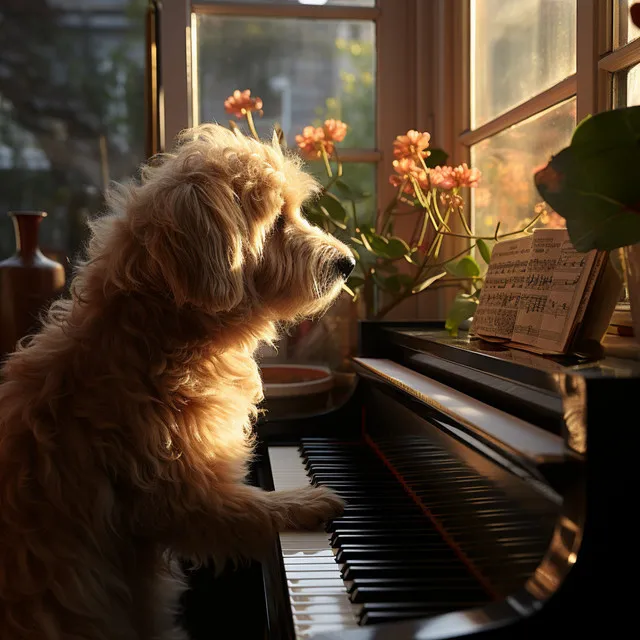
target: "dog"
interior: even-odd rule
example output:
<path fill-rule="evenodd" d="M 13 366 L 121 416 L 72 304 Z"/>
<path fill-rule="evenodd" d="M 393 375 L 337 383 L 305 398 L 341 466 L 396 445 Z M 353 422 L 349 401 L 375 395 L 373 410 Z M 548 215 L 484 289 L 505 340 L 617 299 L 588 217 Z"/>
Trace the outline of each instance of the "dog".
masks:
<path fill-rule="evenodd" d="M 263 395 L 260 374 L 254 355 L 259 344 L 275 341 L 280 326 L 324 312 L 340 292 L 355 263 L 347 246 L 305 221 L 300 207 L 320 190 L 295 157 L 273 143 L 259 141 L 217 125 L 203 125 L 182 133 L 174 150 L 142 166 L 140 180 L 111 189 L 106 213 L 92 222 L 86 260 L 77 268 L 68 298 L 53 302 L 38 333 L 23 342 L 4 364 L 0 389 L 0 639 L 11 640 L 176 640 L 187 637 L 174 625 L 178 598 L 185 587 L 175 559 L 184 558 L 197 562 L 213 559 L 215 566 L 261 556 L 280 530 L 314 528 L 343 511 L 343 500 L 326 488 L 311 487 L 293 491 L 265 492 L 244 482 L 253 449 L 253 427 Z"/>

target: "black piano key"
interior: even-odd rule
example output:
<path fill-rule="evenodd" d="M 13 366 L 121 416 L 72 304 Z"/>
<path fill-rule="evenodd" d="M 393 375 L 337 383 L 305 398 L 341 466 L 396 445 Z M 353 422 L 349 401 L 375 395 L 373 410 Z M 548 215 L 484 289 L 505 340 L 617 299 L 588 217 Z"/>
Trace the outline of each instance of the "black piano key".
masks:
<path fill-rule="evenodd" d="M 342 548 L 346 545 L 355 544 L 377 545 L 390 544 L 401 546 L 411 544 L 438 541 L 442 543 L 442 538 L 437 531 L 409 531 L 398 530 L 381 533 L 379 532 L 373 533 L 364 532 L 358 533 L 348 533 L 336 532 L 330 537 L 330 542 L 333 547 Z"/>
<path fill-rule="evenodd" d="M 460 563 L 450 560 L 446 562 L 430 562 L 407 564 L 400 562 L 394 562 L 382 566 L 380 562 L 370 561 L 366 564 L 347 563 L 341 567 L 341 575 L 344 581 L 352 581 L 362 579 L 378 579 L 420 577 L 427 575 L 431 578 L 441 581 L 470 581 L 468 569 Z"/>
<path fill-rule="evenodd" d="M 480 600 L 486 595 L 482 588 L 470 578 L 466 580 L 453 580 L 447 581 L 426 576 L 418 577 L 388 578 L 367 578 L 357 579 L 347 586 L 347 592 L 350 596 L 363 588 L 396 589 L 402 589 L 408 592 L 421 592 L 431 594 L 432 599 L 436 601 L 444 597 L 448 599 L 455 598 L 463 598 L 467 600 L 476 599 Z"/>
<path fill-rule="evenodd" d="M 460 592 L 457 588 L 448 591 L 441 586 L 431 588 L 422 586 L 363 586 L 355 588 L 349 595 L 350 601 L 356 604 L 371 602 L 415 601 L 434 602 L 443 599 L 451 601 L 462 601 L 466 606 L 471 602 L 483 602 L 482 594 L 475 590 L 469 590 L 468 594 Z"/>

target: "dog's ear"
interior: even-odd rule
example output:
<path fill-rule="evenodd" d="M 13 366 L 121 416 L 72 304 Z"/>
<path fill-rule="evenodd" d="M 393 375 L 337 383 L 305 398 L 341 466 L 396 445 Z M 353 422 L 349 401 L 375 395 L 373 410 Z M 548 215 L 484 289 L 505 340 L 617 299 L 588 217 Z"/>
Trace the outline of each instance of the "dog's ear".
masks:
<path fill-rule="evenodd" d="M 151 194 L 147 221 L 142 237 L 145 248 L 161 274 L 177 306 L 191 305 L 210 313 L 232 310 L 242 301 L 244 289 L 243 274 L 243 240 L 247 232 L 245 222 L 232 189 L 222 181 L 211 175 L 195 174 L 189 181 L 167 178 L 167 182 Z"/>

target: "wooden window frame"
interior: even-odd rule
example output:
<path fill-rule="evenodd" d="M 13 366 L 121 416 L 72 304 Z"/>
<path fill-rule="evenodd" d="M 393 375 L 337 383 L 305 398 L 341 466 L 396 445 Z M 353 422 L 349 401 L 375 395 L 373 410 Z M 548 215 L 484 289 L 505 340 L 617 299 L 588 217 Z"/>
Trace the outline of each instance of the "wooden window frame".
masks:
<path fill-rule="evenodd" d="M 388 183 L 394 137 L 409 129 L 424 126 L 430 112 L 430 87 L 423 67 L 419 64 L 416 52 L 422 27 L 429 22 L 428 3 L 418 0 L 378 0 L 375 7 L 290 4 L 276 4 L 194 2 L 190 0 L 164 0 L 161 27 L 162 66 L 161 71 L 162 118 L 167 148 L 180 130 L 191 126 L 198 121 L 198 96 L 193 92 L 198 88 L 193 84 L 196 45 L 195 16 L 200 15 L 351 20 L 371 20 L 376 24 L 376 148 L 342 149 L 341 158 L 346 162 L 373 163 L 377 165 L 377 190 L 378 202 L 387 201 L 393 194 L 393 188 Z"/>

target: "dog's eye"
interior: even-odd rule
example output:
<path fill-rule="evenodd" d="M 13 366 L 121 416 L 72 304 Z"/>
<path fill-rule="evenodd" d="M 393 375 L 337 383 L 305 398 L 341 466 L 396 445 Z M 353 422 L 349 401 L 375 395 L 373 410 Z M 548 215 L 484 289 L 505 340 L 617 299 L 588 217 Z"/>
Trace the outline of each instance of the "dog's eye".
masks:
<path fill-rule="evenodd" d="M 277 219 L 273 227 L 275 231 L 280 231 L 284 230 L 286 224 L 286 220 L 284 215 L 280 214 Z"/>

